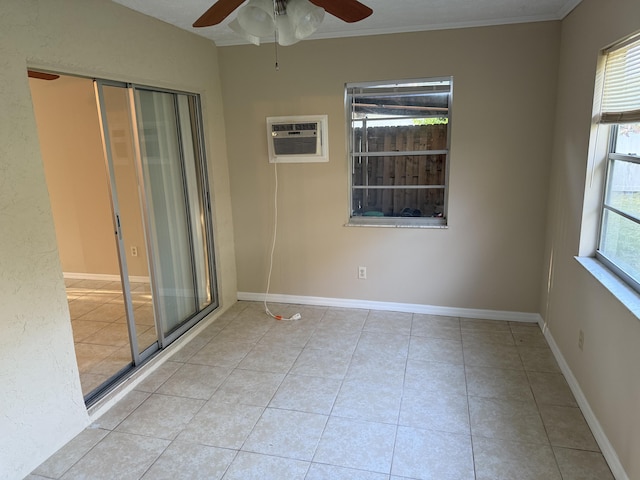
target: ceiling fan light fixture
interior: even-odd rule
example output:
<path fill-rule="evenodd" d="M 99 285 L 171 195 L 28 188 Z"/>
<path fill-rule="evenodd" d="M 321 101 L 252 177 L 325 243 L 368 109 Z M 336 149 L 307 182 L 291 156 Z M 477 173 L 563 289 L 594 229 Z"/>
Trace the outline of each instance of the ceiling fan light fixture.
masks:
<path fill-rule="evenodd" d="M 300 40 L 307 38 L 314 33 L 323 21 L 325 13 L 324 9 L 313 4 L 307 0 L 289 0 L 287 4 L 287 15 L 289 18 L 296 38 Z"/>
<path fill-rule="evenodd" d="M 238 26 L 242 28 L 246 34 L 257 37 L 264 37 L 272 35 L 275 31 L 274 8 L 272 0 L 250 0 L 248 4 L 238 11 L 237 18 Z"/>
<path fill-rule="evenodd" d="M 254 45 L 260 45 L 261 38 L 269 37 L 277 32 L 277 42 L 283 46 L 288 46 L 308 37 L 314 33 L 323 21 L 325 13 L 324 9 L 315 5 L 307 0 L 258 0 L 249 0 L 247 5 L 238 10 L 237 18 L 229 23 L 229 27 L 237 34 Z"/>
<path fill-rule="evenodd" d="M 260 37 L 250 34 L 243 29 L 240 25 L 237 19 L 235 19 L 227 26 L 232 30 L 238 35 L 256 46 L 260 46 Z"/>
<path fill-rule="evenodd" d="M 276 17 L 277 39 L 278 44 L 282 46 L 289 46 L 297 43 L 300 39 L 296 37 L 295 32 L 295 28 L 291 21 L 291 18 L 287 15 L 279 15 Z"/>

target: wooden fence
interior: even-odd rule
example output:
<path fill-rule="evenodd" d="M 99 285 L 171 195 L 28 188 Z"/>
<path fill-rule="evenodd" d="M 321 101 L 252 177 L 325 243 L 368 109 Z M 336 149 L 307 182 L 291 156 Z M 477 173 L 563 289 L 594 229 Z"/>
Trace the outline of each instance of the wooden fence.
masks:
<path fill-rule="evenodd" d="M 372 127 L 367 128 L 367 152 L 400 152 L 407 151 L 407 155 L 379 156 L 363 156 L 355 158 L 353 186 L 414 186 L 445 185 L 446 169 L 446 154 L 426 155 L 412 155 L 410 151 L 447 150 L 447 123 L 437 125 L 419 125 Z M 353 213 L 380 212 L 387 216 L 397 216 L 413 212 L 413 216 L 437 216 L 442 214 L 443 210 L 445 192 L 443 188 L 407 189 L 353 189 Z M 365 149 L 362 129 L 354 129 L 355 145 L 361 150 Z"/>

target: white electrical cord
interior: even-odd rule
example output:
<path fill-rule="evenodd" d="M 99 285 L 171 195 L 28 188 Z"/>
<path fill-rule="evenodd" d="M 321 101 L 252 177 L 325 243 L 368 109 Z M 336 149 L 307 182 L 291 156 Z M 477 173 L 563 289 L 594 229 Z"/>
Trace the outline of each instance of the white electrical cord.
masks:
<path fill-rule="evenodd" d="M 278 185 L 277 162 L 274 162 L 275 191 L 274 196 L 274 231 L 271 250 L 266 292 L 265 291 L 264 303 L 265 313 L 276 320 L 293 321 L 299 320 L 302 318 L 300 313 L 297 313 L 288 318 L 285 318 L 280 315 L 274 315 L 269 309 L 267 303 L 267 298 L 269 293 L 272 273 L 273 265 L 273 260 L 277 236 L 278 212 L 278 207 L 277 203 L 278 195 Z"/>

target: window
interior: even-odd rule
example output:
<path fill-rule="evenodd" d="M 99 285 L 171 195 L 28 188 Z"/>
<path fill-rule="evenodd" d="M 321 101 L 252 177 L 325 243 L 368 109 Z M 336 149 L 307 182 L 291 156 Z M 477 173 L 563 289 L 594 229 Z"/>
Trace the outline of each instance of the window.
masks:
<path fill-rule="evenodd" d="M 604 263 L 640 293 L 640 36 L 613 47 L 606 54 L 600 122 L 609 126 L 610 145 L 607 161 L 605 189 L 603 198 L 600 233 L 596 257 Z"/>
<path fill-rule="evenodd" d="M 418 80 L 353 84 L 346 84 L 346 100 L 350 164 L 350 225 L 389 226 L 446 226 L 451 118 L 452 77 Z"/>

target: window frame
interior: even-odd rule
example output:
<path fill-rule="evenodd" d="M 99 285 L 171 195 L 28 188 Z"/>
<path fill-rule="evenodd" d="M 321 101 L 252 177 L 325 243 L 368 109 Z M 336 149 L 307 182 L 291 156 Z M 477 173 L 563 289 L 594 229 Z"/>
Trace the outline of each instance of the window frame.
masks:
<path fill-rule="evenodd" d="M 607 152 L 605 160 L 605 173 L 602 197 L 600 204 L 598 232 L 595 255 L 595 258 L 603 264 L 623 281 L 640 294 L 640 277 L 636 279 L 616 264 L 615 260 L 606 255 L 601 249 L 605 228 L 605 215 L 610 212 L 626 219 L 640 225 L 640 219 L 621 211 L 610 205 L 607 205 L 607 199 L 612 180 L 610 176 L 613 161 L 619 161 L 640 164 L 640 155 L 621 154 L 616 152 L 619 123 L 614 123 L 605 126 L 608 128 L 609 139 Z"/>
<path fill-rule="evenodd" d="M 599 183 L 599 190 L 597 206 L 597 223 L 593 238 L 596 242 L 590 255 L 618 281 L 633 290 L 636 294 L 640 293 L 640 275 L 634 262 L 628 263 L 627 256 L 635 260 L 636 251 L 640 255 L 640 247 L 632 241 L 630 253 L 613 252 L 615 256 L 606 253 L 609 239 L 606 235 L 608 228 L 621 228 L 609 221 L 616 218 L 624 223 L 628 221 L 640 226 L 640 217 L 633 209 L 629 210 L 616 204 L 616 197 L 609 194 L 616 192 L 613 176 L 613 162 L 624 162 L 640 165 L 640 155 L 635 152 L 618 153 L 619 129 L 622 124 L 640 124 L 640 32 L 636 32 L 602 49 L 596 79 L 596 93 L 593 110 L 595 126 L 593 142 L 597 145 L 598 139 L 604 140 L 602 150 L 595 148 L 597 157 L 596 164 L 603 167 L 602 179 Z"/>
<path fill-rule="evenodd" d="M 347 226 L 399 227 L 420 228 L 448 228 L 448 222 L 451 134 L 453 102 L 453 76 L 428 77 L 415 79 L 392 80 L 350 83 L 345 83 L 345 105 L 347 152 L 349 169 L 348 174 L 349 193 L 348 197 Z M 367 89 L 372 89 L 366 96 L 381 95 L 403 92 L 410 93 L 414 89 L 416 94 L 426 93 L 431 86 L 414 84 L 435 84 L 439 82 L 448 82 L 448 91 L 447 114 L 438 116 L 447 118 L 447 128 L 446 149 L 432 150 L 413 150 L 386 152 L 356 152 L 354 146 L 355 134 L 353 112 L 353 98 L 364 94 Z M 358 157 L 426 156 L 427 155 L 444 155 L 444 185 L 379 185 L 365 187 L 361 185 L 354 185 L 355 162 Z M 444 189 L 442 211 L 442 216 L 424 217 L 384 216 L 379 217 L 354 215 L 353 205 L 354 199 L 354 192 L 365 188 L 380 190 L 439 189 Z M 423 115 L 414 118 L 428 118 Z M 377 87 L 380 91 L 373 91 Z M 407 119 L 413 118 L 406 115 Z"/>

